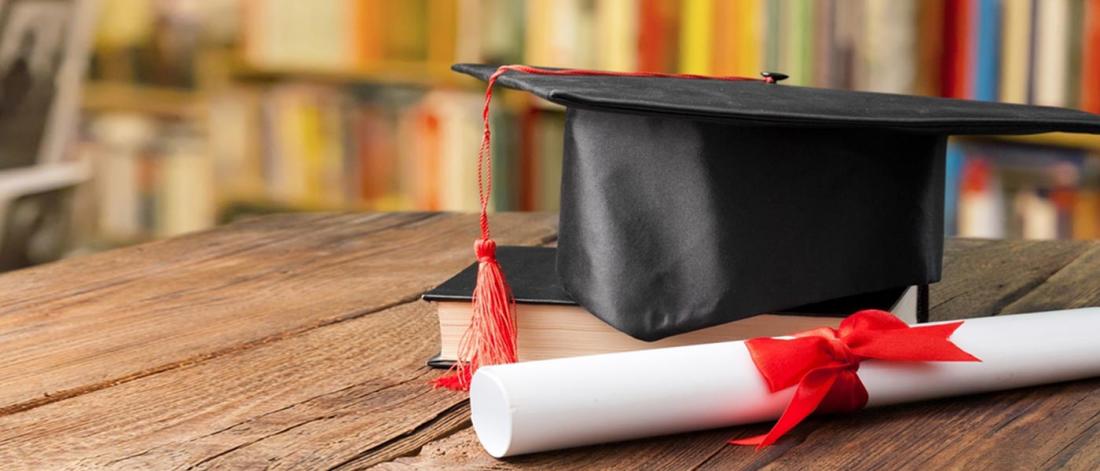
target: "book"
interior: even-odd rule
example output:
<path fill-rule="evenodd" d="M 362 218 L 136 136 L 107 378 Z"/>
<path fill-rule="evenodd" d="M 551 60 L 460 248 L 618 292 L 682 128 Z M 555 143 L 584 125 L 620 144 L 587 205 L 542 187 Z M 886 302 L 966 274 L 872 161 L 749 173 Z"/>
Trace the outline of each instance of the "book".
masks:
<path fill-rule="evenodd" d="M 917 61 L 916 37 L 913 31 L 917 24 L 915 3 L 909 0 L 885 2 L 871 1 L 865 2 L 864 8 L 863 43 L 865 47 L 862 56 L 861 72 L 856 83 L 858 89 L 872 91 L 895 93 L 906 93 L 914 88 L 915 68 Z"/>
<path fill-rule="evenodd" d="M 916 56 L 918 61 L 914 86 L 914 92 L 918 94 L 937 96 L 941 95 L 941 85 L 940 76 L 943 57 L 944 37 L 944 12 L 945 4 L 944 0 L 923 0 L 918 2 L 916 17 L 917 25 L 913 33 L 919 37 L 916 47 Z"/>
<path fill-rule="evenodd" d="M 792 65 L 789 69 L 793 85 L 812 86 L 815 72 L 814 53 L 814 38 L 813 29 L 816 12 L 816 2 L 809 0 L 800 0 L 794 3 L 792 11 L 789 16 L 788 25 L 792 29 L 791 38 L 786 53 L 788 57 L 787 61 Z"/>
<path fill-rule="evenodd" d="M 968 0 L 947 0 L 944 11 L 943 44 L 943 62 L 941 70 L 941 90 L 944 96 L 954 98 L 968 98 L 972 96 L 970 88 L 972 83 L 969 65 L 973 59 L 971 56 L 973 51 L 970 45 L 972 34 L 974 8 Z"/>
<path fill-rule="evenodd" d="M 548 66 L 580 68 L 594 68 L 596 59 L 594 48 L 589 47 L 596 37 L 593 30 L 595 9 L 591 3 L 578 0 L 534 0 L 526 3 L 524 62 Z"/>
<path fill-rule="evenodd" d="M 1028 103 L 1028 82 L 1031 53 L 1030 49 L 1031 41 L 1031 2 L 1027 0 L 1006 0 L 1003 4 L 1001 36 L 1000 61 L 1000 82 L 999 97 L 1001 101 L 1016 103 Z"/>
<path fill-rule="evenodd" d="M 1033 66 L 1034 85 L 1032 100 L 1033 104 L 1052 106 L 1067 106 L 1066 76 L 1069 68 L 1069 52 L 1070 9 L 1068 0 L 1046 0 L 1036 3 L 1036 37 Z"/>
<path fill-rule="evenodd" d="M 782 23 L 781 19 L 784 11 L 784 3 L 778 0 L 765 2 L 763 15 L 764 29 L 767 33 L 763 37 L 763 62 L 765 70 L 781 70 L 782 64 L 782 46 L 783 40 L 782 33 Z"/>
<path fill-rule="evenodd" d="M 762 28 L 762 24 L 764 20 L 762 0 L 736 0 L 737 12 L 733 19 L 738 37 L 736 56 L 737 67 L 735 75 L 746 76 L 756 76 L 762 69 L 761 45 L 764 38 Z"/>
<path fill-rule="evenodd" d="M 846 2 L 842 5 L 834 5 L 836 9 L 832 24 L 833 49 L 830 60 L 833 64 L 831 68 L 831 82 L 826 85 L 830 87 L 848 89 L 855 88 L 860 71 L 862 51 L 860 46 L 862 41 L 864 24 L 863 17 L 865 4 L 861 2 Z"/>
<path fill-rule="evenodd" d="M 1085 6 L 1083 1 L 1070 1 L 1069 10 L 1069 20 L 1067 36 L 1068 44 L 1067 70 L 1065 75 L 1066 79 L 1065 86 L 1065 104 L 1070 107 L 1081 108 L 1081 82 L 1083 67 L 1082 55 L 1084 47 L 1083 43 L 1085 22 Z"/>
<path fill-rule="evenodd" d="M 639 8 L 638 49 L 637 67 L 639 71 L 660 72 L 676 71 L 679 28 L 679 7 L 674 0 L 640 0 Z"/>
<path fill-rule="evenodd" d="M 973 67 L 971 92 L 973 99 L 991 101 L 997 100 L 999 93 L 998 87 L 999 69 L 999 50 L 1001 34 L 1001 24 L 1002 6 L 998 0 L 978 0 L 977 5 L 977 15 L 972 19 L 975 23 L 971 32 L 973 39 L 971 46 L 973 50 Z"/>
<path fill-rule="evenodd" d="M 817 7 L 813 9 L 812 30 L 808 36 L 812 36 L 810 49 L 811 47 L 813 77 L 810 82 L 818 86 L 830 87 L 833 82 L 833 69 L 835 65 L 833 60 L 832 53 L 835 48 L 834 44 L 837 9 L 836 0 L 821 0 L 815 3 Z"/>
<path fill-rule="evenodd" d="M 156 186 L 149 191 L 152 200 L 150 210 L 155 211 L 152 223 L 156 236 L 167 237 L 209 228 L 216 224 L 216 211 L 214 197 L 214 171 L 212 159 L 204 151 L 203 142 L 195 131 L 184 128 L 166 130 L 171 136 L 157 162 L 151 182 Z"/>
<path fill-rule="evenodd" d="M 638 28 L 638 3 L 634 0 L 603 0 L 595 4 L 595 24 L 593 30 L 595 44 L 601 45 L 594 51 L 596 67 L 603 70 L 624 71 L 632 71 L 637 68 Z"/>
<path fill-rule="evenodd" d="M 963 167 L 965 159 L 965 150 L 956 143 L 950 143 L 947 148 L 945 160 L 945 219 L 944 232 L 945 236 L 954 236 L 959 234 L 958 219 L 958 210 L 960 206 L 960 192 Z"/>
<path fill-rule="evenodd" d="M 593 354 L 709 343 L 765 336 L 783 335 L 825 326 L 835 327 L 842 318 L 858 310 L 874 308 L 888 310 L 907 322 L 914 323 L 927 320 L 926 290 L 913 286 L 849 297 L 793 308 L 780 313 L 766 314 L 673 336 L 654 342 L 637 340 L 609 326 L 575 303 L 561 287 L 555 270 L 556 252 L 555 248 L 499 246 L 497 256 L 512 288 L 517 307 L 519 361 L 526 361 Z M 445 367 L 457 359 L 459 342 L 468 326 L 471 314 L 470 295 L 475 282 L 477 267 L 476 262 L 424 295 L 422 299 L 435 303 L 439 317 L 441 346 L 440 354 L 428 363 L 433 366 Z"/>
<path fill-rule="evenodd" d="M 711 48 L 713 40 L 714 20 L 714 0 L 685 0 L 683 4 L 682 24 L 679 32 L 680 36 L 680 72 L 692 74 L 711 74 Z"/>
<path fill-rule="evenodd" d="M 243 15 L 243 58 L 248 65 L 260 67 L 278 67 L 329 70 L 343 70 L 356 67 L 358 59 L 364 54 L 357 50 L 357 41 L 352 39 L 357 31 L 355 21 L 366 15 L 356 11 L 356 4 L 348 1 L 311 3 L 299 2 L 292 0 L 274 0 L 263 2 L 251 0 L 241 4 L 247 13 Z M 401 30 L 410 30 L 410 23 L 401 23 Z"/>
<path fill-rule="evenodd" d="M 1100 0 L 1088 0 L 1085 10 L 1085 21 L 1083 35 L 1083 43 L 1081 62 L 1081 88 L 1080 92 L 1081 108 L 1086 111 L 1100 114 Z"/>
<path fill-rule="evenodd" d="M 741 32 L 740 30 L 741 24 L 737 21 L 739 5 L 733 1 L 717 2 L 714 6 L 714 10 L 711 20 L 714 25 L 714 33 L 711 42 L 711 56 L 710 72 L 715 75 L 737 75 L 737 56 Z"/>

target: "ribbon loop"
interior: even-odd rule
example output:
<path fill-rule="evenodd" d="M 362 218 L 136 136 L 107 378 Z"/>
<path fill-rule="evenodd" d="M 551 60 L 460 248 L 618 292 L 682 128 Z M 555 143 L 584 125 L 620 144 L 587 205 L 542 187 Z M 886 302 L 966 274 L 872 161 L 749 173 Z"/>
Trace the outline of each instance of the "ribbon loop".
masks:
<path fill-rule="evenodd" d="M 766 338 L 751 339 L 745 342 L 754 363 L 772 393 L 797 385 L 794 396 L 772 429 L 766 434 L 744 439 L 730 440 L 731 444 L 764 447 L 772 444 L 814 412 L 851 412 L 863 408 L 868 400 L 868 394 L 857 374 L 860 362 L 866 359 L 890 361 L 981 361 L 950 341 L 949 337 L 963 322 L 958 322 L 911 327 L 889 312 L 864 309 L 846 318 L 837 329 L 821 328 L 799 333 L 788 339 Z"/>

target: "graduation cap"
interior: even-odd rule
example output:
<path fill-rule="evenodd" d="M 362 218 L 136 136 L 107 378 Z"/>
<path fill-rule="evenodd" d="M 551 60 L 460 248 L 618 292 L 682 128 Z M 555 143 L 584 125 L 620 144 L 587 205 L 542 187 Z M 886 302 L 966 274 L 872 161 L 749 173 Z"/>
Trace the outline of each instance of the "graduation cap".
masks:
<path fill-rule="evenodd" d="M 566 107 L 557 268 L 563 288 L 582 306 L 612 326 L 638 339 L 651 340 L 745 318 L 760 313 L 856 294 L 939 281 L 942 268 L 945 153 L 948 135 L 1041 133 L 1055 131 L 1100 133 L 1100 116 L 1070 109 L 782 85 L 775 74 L 762 79 L 726 78 L 459 64 L 452 69 L 490 82 L 485 109 L 494 83 L 527 92 Z M 510 331 L 483 328 L 470 334 L 470 345 L 514 342 L 514 320 Z M 495 320 L 482 325 L 509 325 Z"/>

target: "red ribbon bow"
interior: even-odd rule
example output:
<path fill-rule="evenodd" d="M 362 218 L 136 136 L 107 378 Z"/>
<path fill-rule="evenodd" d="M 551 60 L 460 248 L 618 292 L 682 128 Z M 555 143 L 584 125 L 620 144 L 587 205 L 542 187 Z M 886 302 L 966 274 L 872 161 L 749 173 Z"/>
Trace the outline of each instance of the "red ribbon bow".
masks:
<path fill-rule="evenodd" d="M 862 360 L 869 359 L 892 361 L 981 361 L 950 342 L 949 337 L 963 322 L 957 322 L 911 327 L 889 312 L 864 309 L 843 320 L 838 329 L 825 327 L 797 334 L 791 339 L 759 338 L 747 340 L 746 345 L 757 368 L 773 393 L 798 385 L 793 398 L 777 422 L 767 434 L 730 441 L 734 445 L 756 445 L 758 449 L 772 444 L 813 412 L 850 412 L 863 408 L 868 400 L 868 393 L 856 373 Z"/>

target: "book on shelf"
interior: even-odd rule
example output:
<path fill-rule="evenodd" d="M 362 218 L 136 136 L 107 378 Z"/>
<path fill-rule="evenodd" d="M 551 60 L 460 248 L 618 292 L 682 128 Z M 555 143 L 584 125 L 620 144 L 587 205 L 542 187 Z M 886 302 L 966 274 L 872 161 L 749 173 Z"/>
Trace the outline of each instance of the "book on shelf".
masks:
<path fill-rule="evenodd" d="M 637 340 L 609 326 L 572 301 L 560 286 L 555 269 L 555 248 L 502 246 L 498 248 L 498 259 L 511 285 L 516 302 L 519 360 L 523 361 L 737 340 L 754 337 L 783 335 L 824 326 L 835 327 L 843 317 L 857 310 L 875 308 L 890 311 L 910 324 L 927 320 L 927 292 L 915 286 L 881 291 L 794 308 L 780 313 L 764 314 L 651 342 Z M 470 294 L 473 290 L 477 267 L 477 262 L 422 296 L 435 305 L 439 318 L 441 346 L 439 355 L 429 362 L 434 366 L 447 366 L 458 358 L 459 343 L 469 324 L 471 313 Z"/>
<path fill-rule="evenodd" d="M 1100 114 L 1100 0 L 1086 0 L 1085 11 L 1083 15 L 1084 21 L 1081 56 L 1081 91 L 1080 95 L 1082 110 Z"/>
<path fill-rule="evenodd" d="M 596 67 L 604 70 L 623 71 L 632 71 L 637 69 L 638 57 L 638 47 L 639 9 L 638 0 L 603 0 L 595 3 L 593 32 L 592 42 L 600 46 L 594 49 Z"/>
<path fill-rule="evenodd" d="M 1034 80 L 1032 102 L 1039 105 L 1058 106 L 1069 106 L 1066 85 L 1067 80 L 1069 41 L 1068 34 L 1071 22 L 1069 0 L 1045 0 L 1036 3 L 1035 12 L 1035 49 L 1032 72 Z"/>
<path fill-rule="evenodd" d="M 923 0 L 917 2 L 915 17 L 916 25 L 913 34 L 919 35 L 916 39 L 916 55 L 915 74 L 913 80 L 913 92 L 920 95 L 937 95 L 941 94 L 940 83 L 943 64 L 945 38 L 944 34 L 945 0 Z"/>
<path fill-rule="evenodd" d="M 1100 222 L 1100 204 L 1097 200 L 1097 190 L 1100 185 L 1100 165 L 1084 151 L 1050 147 L 1012 145 L 994 142 L 971 142 L 952 145 L 949 151 L 946 208 L 958 208 L 946 213 L 948 234 L 967 237 L 1047 239 L 1087 239 L 1100 237 L 1097 227 Z"/>
<path fill-rule="evenodd" d="M 972 33 L 973 60 L 975 61 L 971 87 L 973 99 L 991 101 L 998 100 L 999 60 L 998 45 L 1002 32 L 1002 6 L 999 0 L 978 0 L 976 7 L 976 18 Z"/>
<path fill-rule="evenodd" d="M 1031 39 L 1033 27 L 1031 20 L 1032 0 L 1004 0 L 1001 13 L 1002 22 L 1001 33 L 1002 41 L 1000 51 L 999 101 L 1021 103 L 1027 103 L 1029 98 L 1029 85 L 1031 53 Z"/>
<path fill-rule="evenodd" d="M 973 73 L 970 64 L 975 63 L 972 49 L 969 43 L 972 36 L 974 12 L 975 8 L 971 0 L 946 0 L 944 7 L 943 40 L 943 54 L 941 72 L 941 94 L 946 97 L 957 98 L 967 98 L 972 96 L 971 86 Z"/>
<path fill-rule="evenodd" d="M 459 0 L 455 53 L 457 62 L 502 63 L 518 63 L 523 61 L 525 10 L 529 2 L 518 2 L 510 0 Z"/>
<path fill-rule="evenodd" d="M 93 164 L 94 174 L 93 188 L 98 202 L 98 232 L 111 240 L 126 241 L 139 240 L 156 236 L 168 236 L 213 227 L 216 218 L 213 163 L 202 141 L 194 130 L 184 125 L 161 123 L 148 118 L 126 114 L 103 114 L 87 123 L 88 132 L 96 137 L 96 143 L 81 145 L 82 157 Z"/>
<path fill-rule="evenodd" d="M 639 70 L 651 72 L 670 72 L 678 69 L 680 16 L 681 12 L 677 0 L 639 0 L 638 57 L 637 61 Z"/>
<path fill-rule="evenodd" d="M 711 59 L 712 37 L 715 30 L 714 25 L 714 2 L 710 0 L 683 0 L 682 22 L 679 31 L 680 59 L 679 70 L 684 73 L 695 74 L 711 74 Z"/>

